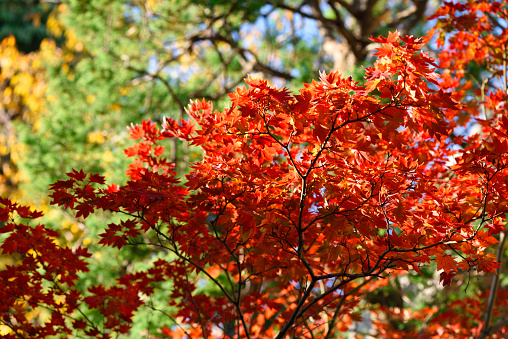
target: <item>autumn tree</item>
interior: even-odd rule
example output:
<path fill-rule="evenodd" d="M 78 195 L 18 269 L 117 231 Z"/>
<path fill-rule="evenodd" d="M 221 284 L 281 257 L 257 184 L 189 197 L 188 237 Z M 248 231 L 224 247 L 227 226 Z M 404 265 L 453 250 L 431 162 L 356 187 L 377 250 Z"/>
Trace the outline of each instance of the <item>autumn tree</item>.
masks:
<path fill-rule="evenodd" d="M 58 233 L 31 222 L 41 214 L 5 199 L 1 200 L 4 238 L 2 252 L 22 254 L 22 261 L 1 271 L 2 323 L 11 330 L 4 337 L 42 337 L 62 333 L 106 339 L 130 332 L 134 314 L 143 307 L 165 315 L 157 331 L 144 334 L 155 338 L 174 337 L 311 338 L 331 338 L 354 328 L 364 311 L 372 313 L 370 333 L 383 337 L 448 335 L 457 338 L 468 338 L 471 333 L 447 332 L 450 319 L 441 314 L 440 324 L 427 322 L 429 311 L 414 312 L 418 325 L 390 329 L 381 315 L 385 310 L 373 307 L 365 296 L 393 276 L 421 271 L 435 261 L 442 285 L 450 285 L 457 273 L 474 269 L 482 273 L 493 273 L 499 266 L 494 255 L 487 251 L 503 228 L 507 206 L 508 119 L 502 115 L 495 119 L 496 125 L 484 125 L 497 138 L 473 137 L 466 148 L 458 151 L 465 138 L 451 136 L 465 107 L 458 103 L 435 71 L 436 63 L 420 49 L 430 40 L 392 33 L 371 40 L 380 44 L 375 65 L 366 69 L 364 84 L 334 73 L 321 72 L 319 81 L 308 83 L 295 94 L 256 78 L 246 78 L 247 85 L 230 94 L 230 104 L 220 112 L 205 100 L 193 101 L 186 110 L 191 119 L 164 118 L 161 129 L 149 120 L 130 128 L 130 137 L 137 142 L 125 150 L 126 156 L 134 158 L 127 171 L 128 183 L 105 185 L 105 177 L 76 170 L 52 185 L 52 202 L 75 212 L 78 219 L 103 211 L 125 216 L 121 221 L 109 223 L 100 236 L 100 244 L 122 251 L 130 247 L 153 253 L 156 260 L 147 267 L 124 273 L 113 282 L 81 285 L 87 270 L 88 250 L 79 246 L 73 251 L 55 244 Z M 189 174 L 179 178 L 173 162 L 165 156 L 168 141 L 176 137 L 203 151 L 202 159 L 193 163 Z M 41 308 L 47 311 L 47 321 L 39 324 L 28 321 L 27 312 Z M 167 304 L 156 308 L 150 301 L 151 295 L 168 288 Z M 486 334 L 496 337 L 506 326 L 494 330 L 486 320 Z"/>
<path fill-rule="evenodd" d="M 133 263 L 149 261 L 149 252 L 123 250 L 122 255 L 115 255 L 97 245 L 103 225 L 108 222 L 101 214 L 94 214 L 84 222 L 67 211 L 48 206 L 47 187 L 76 167 L 88 172 L 103 174 L 109 182 L 124 183 L 127 179 L 123 170 L 129 163 L 121 153 L 130 143 L 125 125 L 147 119 L 161 123 L 164 115 L 178 119 L 186 116 L 185 108 L 190 99 L 205 98 L 212 101 L 216 108 L 223 109 L 228 94 L 249 74 L 261 76 L 275 83 L 281 83 L 295 89 L 303 82 L 310 82 L 318 69 L 332 70 L 338 59 L 329 54 L 328 42 L 324 44 L 323 29 L 309 29 L 326 20 L 327 40 L 345 41 L 333 30 L 342 24 L 355 34 L 356 40 L 364 42 L 370 52 L 373 45 L 367 36 L 384 33 L 389 28 L 400 28 L 414 16 L 400 17 L 394 25 L 388 25 L 402 9 L 407 9 L 406 14 L 414 12 L 413 3 L 397 2 L 359 3 L 355 6 L 364 13 L 376 17 L 375 30 L 369 29 L 361 34 L 355 31 L 358 24 L 353 22 L 345 12 L 336 19 L 326 3 L 314 4 L 311 15 L 309 4 L 302 2 L 274 2 L 266 5 L 261 2 L 179 1 L 72 0 L 55 2 L 42 0 L 37 3 L 54 5 L 47 21 L 41 20 L 41 27 L 46 27 L 52 38 L 45 40 L 37 56 L 41 66 L 42 104 L 37 112 L 29 111 L 30 120 L 12 124 L 17 141 L 4 148 L 7 157 L 11 151 L 18 161 L 11 174 L 24 180 L 5 187 L 5 192 L 11 192 L 19 186 L 22 200 L 46 212 L 44 221 L 48 227 L 58 230 L 71 246 L 87 245 L 95 256 L 90 269 L 103 282 L 113 279 L 121 272 L 133 269 Z M 200 158 L 200 149 L 175 139 L 168 139 L 167 157 L 177 165 L 176 171 L 181 175 L 188 171 L 188 164 Z M 342 4 L 334 3 L 334 8 L 343 12 Z"/>
<path fill-rule="evenodd" d="M 39 53 L 42 41 L 48 36 L 45 26 L 52 5 L 48 4 L 43 6 L 32 1 L 22 0 L 18 1 L 0 1 L 0 99 L 2 103 L 0 110 L 0 155 L 2 164 L 0 168 L 0 194 L 14 196 L 21 178 L 17 164 L 21 155 L 18 137 L 15 126 L 15 122 L 23 122 L 27 124 L 33 124 L 38 118 L 42 110 L 45 85 L 43 77 L 44 72 L 41 55 L 45 52 Z M 42 50 L 46 49 L 43 43 Z"/>
<path fill-rule="evenodd" d="M 477 160 L 485 156 L 485 148 L 489 148 L 489 144 L 485 145 L 485 140 L 495 143 L 503 142 L 505 135 L 501 126 L 506 118 L 506 101 L 508 93 L 507 76 L 507 30 L 508 14 L 506 1 L 468 1 L 463 3 L 444 3 L 431 18 L 438 19 L 437 28 L 441 31 L 437 41 L 439 46 L 444 47 L 439 59 L 441 67 L 445 69 L 442 86 L 453 90 L 455 99 L 463 104 L 461 111 L 455 119 L 457 124 L 456 133 L 450 135 L 464 151 L 474 153 Z M 442 317 L 454 317 L 457 321 L 454 327 L 449 326 L 451 332 L 468 328 L 480 338 L 484 338 L 505 328 L 508 324 L 506 296 L 507 292 L 507 269 L 506 258 L 508 254 L 505 244 L 507 232 L 505 227 L 499 236 L 499 244 L 490 252 L 495 254 L 500 265 L 495 274 L 481 280 L 473 294 L 453 302 Z M 468 304 L 479 306 L 467 312 L 457 311 Z"/>
<path fill-rule="evenodd" d="M 185 107 L 190 99 L 203 98 L 210 99 L 219 110 L 225 105 L 225 97 L 249 74 L 261 76 L 274 83 L 283 84 L 295 89 L 303 82 L 310 82 L 318 69 L 333 70 L 339 59 L 328 52 L 331 38 L 347 45 L 342 35 L 333 30 L 342 25 L 355 36 L 354 45 L 362 41 L 366 48 L 358 62 L 363 61 L 373 45 L 368 38 L 371 34 L 386 33 L 386 29 L 403 28 L 405 22 L 422 17 L 412 15 L 416 8 L 412 3 L 380 1 L 376 4 L 359 2 L 353 6 L 362 12 L 352 21 L 341 3 L 333 3 L 333 9 L 341 11 L 341 17 L 335 17 L 327 3 L 310 5 L 305 2 L 276 2 L 270 3 L 243 1 L 232 2 L 214 1 L 144 1 L 106 0 L 26 1 L 8 1 L 4 13 L 14 12 L 24 18 L 41 19 L 37 30 L 45 28 L 49 37 L 32 56 L 37 59 L 37 70 L 26 66 L 21 73 L 25 79 L 37 73 L 37 83 L 25 81 L 17 88 L 27 94 L 22 100 L 37 102 L 36 110 L 24 110 L 26 119 L 10 124 L 11 137 L 5 138 L 6 146 L 1 148 L 5 159 L 11 156 L 17 160 L 14 166 L 6 168 L 7 182 L 3 189 L 6 195 L 19 188 L 17 197 L 45 211 L 45 223 L 63 234 L 69 242 L 78 245 L 84 242 L 97 254 L 97 235 L 105 221 L 99 213 L 85 223 L 64 211 L 49 207 L 48 186 L 75 167 L 93 173 L 101 173 L 110 181 L 122 183 L 127 180 L 123 170 L 128 164 L 122 153 L 129 143 L 126 125 L 149 118 L 160 123 L 165 115 L 178 119 L 186 116 Z M 177 164 L 177 172 L 182 175 L 188 171 L 188 164 L 200 158 L 199 149 L 171 138 L 167 146 L 169 159 Z M 137 259 L 127 257 L 102 256 L 96 268 L 109 267 L 105 281 Z M 358 20 L 364 15 L 376 18 L 368 30 L 358 31 Z M 51 7 L 42 17 L 30 8 Z M 16 28 L 16 20 L 10 20 L 7 26 Z M 319 22 L 325 22 L 321 29 L 308 29 L 317 26 Z M 12 29 L 8 32 L 26 32 L 30 30 Z M 402 11 L 409 16 L 396 17 Z M 29 14 L 18 12 L 23 7 Z M 33 39 L 35 48 L 39 39 Z"/>
<path fill-rule="evenodd" d="M 506 2 L 496 1 L 469 1 L 461 3 L 448 2 L 442 5 L 430 19 L 437 19 L 439 63 L 444 70 L 441 86 L 451 91 L 454 99 L 462 104 L 454 120 L 455 127 L 449 137 L 454 141 L 456 148 L 468 153 L 475 149 L 476 159 L 480 159 L 485 140 L 493 141 L 498 138 L 502 129 L 498 128 L 505 116 L 505 105 L 507 89 L 506 66 Z M 386 330 L 392 333 L 406 319 L 421 318 L 425 313 L 429 320 L 425 335 L 439 337 L 469 337 L 485 338 L 491 335 L 505 333 L 508 322 L 506 296 L 507 291 L 506 232 L 504 225 L 493 226 L 499 230 L 499 244 L 488 249 L 500 265 L 495 274 L 486 275 L 459 270 L 452 286 L 434 294 L 432 302 L 427 303 L 426 312 L 413 313 L 407 307 L 403 312 L 399 309 L 396 313 L 388 311 L 390 322 L 385 322 Z"/>

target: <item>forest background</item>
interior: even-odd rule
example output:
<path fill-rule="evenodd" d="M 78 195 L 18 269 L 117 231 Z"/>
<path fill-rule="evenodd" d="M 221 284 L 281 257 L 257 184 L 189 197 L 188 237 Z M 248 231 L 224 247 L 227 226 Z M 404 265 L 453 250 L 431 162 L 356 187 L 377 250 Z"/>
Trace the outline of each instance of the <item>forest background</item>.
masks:
<path fill-rule="evenodd" d="M 294 92 L 304 83 L 310 83 L 319 76 L 319 71 L 336 71 L 359 82 L 364 81 L 365 69 L 378 59 L 374 54 L 381 43 L 370 40 L 371 36 L 386 36 L 396 30 L 402 35 L 425 36 L 436 24 L 436 19 L 428 20 L 443 3 L 430 0 L 279 1 L 263 2 L 259 1 L 95 0 L 0 0 L 0 195 L 44 211 L 43 223 L 61 235 L 59 245 L 75 249 L 84 246 L 92 253 L 87 278 L 80 282 L 82 290 L 98 282 L 107 285 L 119 277 L 148 267 L 163 255 L 135 247 L 125 247 L 120 251 L 101 245 L 99 235 L 108 223 L 120 219 L 105 213 L 96 213 L 85 220 L 66 209 L 51 204 L 48 188 L 74 169 L 82 169 L 87 173 L 102 173 L 108 183 L 123 184 L 129 180 L 125 172 L 132 160 L 125 158 L 124 150 L 132 144 L 127 126 L 149 120 L 162 124 L 165 117 L 189 120 L 186 108 L 191 100 L 207 99 L 220 111 L 229 104 L 228 94 L 243 84 L 247 76 L 266 79 L 277 88 L 285 86 Z M 501 264 L 498 275 L 460 271 L 450 285 L 443 288 L 435 262 L 405 275 L 396 275 L 364 293 L 364 304 L 352 310 L 344 336 L 369 335 L 375 321 L 366 309 L 384 314 L 386 325 L 378 325 L 378 335 L 412 331 L 454 309 L 465 307 L 476 316 L 474 320 L 453 325 L 457 334 L 476 328 L 479 336 L 492 285 L 505 294 L 508 284 L 506 261 L 499 260 L 508 254 L 502 242 L 487 249 Z M 173 309 L 166 304 L 172 282 L 166 281 L 166 289 L 150 298 L 150 304 L 136 313 L 128 337 L 158 337 L 164 328 L 173 330 L 178 319 L 168 320 Z M 485 88 L 501 84 L 504 80 L 490 68 L 472 57 L 461 65 L 463 74 L 455 78 L 468 93 L 463 96 L 479 107 L 489 93 Z M 167 155 L 181 178 L 189 172 L 189 165 L 203 157 L 199 148 L 173 138 L 169 140 Z M 495 311 L 497 323 L 489 334 L 505 333 L 507 324 L 502 315 L 507 306 L 498 302 Z M 479 128 L 475 119 L 452 131 L 452 136 L 473 135 Z M 0 257 L 0 271 L 15 264 L 21 259 L 15 255 L 5 254 Z M 439 46 L 433 40 L 424 47 L 431 57 L 439 59 Z M 46 317 L 44 309 L 27 310 L 28 318 L 37 321 Z M 442 24 L 434 36 L 442 39 L 454 29 Z M 489 13 L 492 21 L 505 28 L 504 17 Z M 0 328 L 0 335 L 9 335 L 12 329 L 5 323 Z M 225 337 L 232 330 L 223 324 L 222 333 Z M 340 335 L 326 329 L 327 336 Z"/>

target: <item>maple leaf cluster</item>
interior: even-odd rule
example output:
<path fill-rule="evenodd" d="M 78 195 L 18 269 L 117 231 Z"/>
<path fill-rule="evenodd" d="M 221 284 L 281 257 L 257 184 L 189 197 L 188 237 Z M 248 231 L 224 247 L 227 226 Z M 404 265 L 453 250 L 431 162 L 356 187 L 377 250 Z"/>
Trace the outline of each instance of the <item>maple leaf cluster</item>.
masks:
<path fill-rule="evenodd" d="M 60 331 L 98 338 L 111 338 L 113 333 L 129 333 L 133 314 L 164 280 L 173 281 L 169 304 L 177 308 L 178 326 L 161 328 L 161 337 L 214 337 L 222 337 L 231 327 L 239 338 L 282 338 L 289 334 L 302 338 L 330 337 L 334 331 L 344 331 L 361 318 L 357 312 L 362 294 L 379 286 L 379 279 L 413 270 L 421 274 L 421 267 L 436 261 L 442 284 L 449 285 L 457 273 L 474 269 L 481 273 L 493 273 L 499 266 L 495 256 L 485 249 L 498 243 L 497 235 L 504 229 L 503 219 L 508 210 L 508 120 L 497 103 L 495 118 L 479 121 L 484 128 L 482 136 L 468 140 L 468 147 L 456 150 L 464 138 L 451 136 L 460 122 L 457 118 L 464 105 L 458 103 L 456 92 L 450 93 L 451 74 L 442 80 L 434 70 L 437 63 L 421 49 L 430 38 L 402 37 L 396 32 L 372 40 L 380 44 L 375 65 L 365 69 L 365 83 L 358 83 L 337 73 L 320 73 L 319 80 L 305 85 L 296 95 L 255 78 L 246 79 L 247 85 L 230 94 L 231 105 L 220 113 L 209 102 L 196 100 L 187 107 L 188 119 L 165 119 L 161 129 L 149 120 L 130 128 L 130 136 L 137 143 L 124 152 L 134 159 L 127 172 L 130 179 L 124 186 L 106 185 L 103 177 L 75 170 L 51 186 L 53 203 L 76 211 L 76 216 L 85 218 L 99 209 L 125 215 L 123 221 L 108 224 L 99 243 L 120 249 L 126 245 L 145 246 L 173 254 L 174 260 L 159 259 L 150 269 L 120 277 L 113 287 L 93 286 L 81 293 L 75 286 L 79 273 L 86 271 L 87 250 L 80 248 L 73 250 L 57 246 L 53 240 L 58 234 L 39 225 L 31 227 L 15 220 L 15 212 L 23 219 L 39 216 L 7 200 L 1 200 L 2 232 L 9 236 L 1 245 L 2 253 L 22 255 L 21 263 L 0 272 L 3 284 L 10 287 L 2 292 L 2 322 L 13 330 L 6 339 L 23 333 L 40 338 Z M 202 160 L 190 165 L 191 173 L 180 179 L 165 155 L 164 140 L 176 137 L 204 151 Z M 51 319 L 41 326 L 30 323 L 24 316 L 26 307 L 50 309 Z M 373 319 L 379 335 L 387 338 L 398 334 L 379 318 Z M 97 310 L 104 319 L 100 327 L 88 318 L 83 310 Z M 429 326 L 425 335 L 449 333 L 435 322 Z M 204 281 L 214 287 L 217 293 L 201 293 L 198 287 Z M 432 310 L 413 313 L 415 319 L 424 319 Z M 464 338 L 468 335 L 455 332 L 455 338 Z M 424 333 L 412 330 L 415 337 Z M 457 164 L 448 166 L 453 157 Z"/>

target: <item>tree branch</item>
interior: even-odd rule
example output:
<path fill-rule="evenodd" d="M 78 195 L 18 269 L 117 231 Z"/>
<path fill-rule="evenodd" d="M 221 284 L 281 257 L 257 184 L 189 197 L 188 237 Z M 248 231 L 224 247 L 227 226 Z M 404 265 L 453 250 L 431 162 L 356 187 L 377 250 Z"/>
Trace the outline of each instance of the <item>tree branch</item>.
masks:
<path fill-rule="evenodd" d="M 490 326 L 491 319 L 493 307 L 495 303 L 496 296 L 500 281 L 499 282 L 499 277 L 501 270 L 503 252 L 508 230 L 504 230 L 500 235 L 500 240 L 498 246 L 496 257 L 497 257 L 497 261 L 500 265 L 496 273 L 493 278 L 491 285 L 491 288 L 484 317 L 484 325 L 477 339 L 484 339 L 491 334 L 495 333 L 494 328 L 501 328 L 508 319 L 504 319 L 497 323 L 493 326 Z"/>

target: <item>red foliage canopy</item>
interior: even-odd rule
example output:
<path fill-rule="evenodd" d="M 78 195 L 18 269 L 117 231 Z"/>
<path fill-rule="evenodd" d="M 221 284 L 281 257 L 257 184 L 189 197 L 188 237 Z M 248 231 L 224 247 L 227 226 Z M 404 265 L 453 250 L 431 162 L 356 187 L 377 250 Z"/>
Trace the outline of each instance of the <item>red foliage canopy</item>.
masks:
<path fill-rule="evenodd" d="M 36 339 L 62 330 L 105 339 L 128 331 L 132 315 L 142 303 L 141 295 L 150 295 L 156 282 L 172 279 L 171 303 L 177 306 L 178 326 L 161 329 L 161 337 L 204 337 L 223 336 L 230 326 L 239 338 L 284 338 L 288 333 L 303 338 L 330 337 L 334 331 L 345 330 L 360 317 L 352 311 L 359 305 L 361 294 L 379 284 L 378 278 L 401 273 L 435 261 L 443 284 L 449 284 L 458 271 L 476 268 L 479 272 L 492 273 L 498 267 L 495 256 L 484 250 L 498 241 L 494 236 L 503 230 L 502 218 L 508 210 L 508 117 L 485 121 L 486 134 L 469 147 L 456 151 L 463 139 L 450 137 L 462 107 L 441 87 L 433 58 L 419 50 L 429 38 L 400 37 L 397 32 L 372 40 L 381 44 L 376 64 L 366 69 L 364 85 L 335 73 L 320 73 L 320 80 L 304 85 L 297 96 L 257 78 L 246 79 L 247 86 L 230 94 L 231 106 L 222 112 L 214 111 L 211 103 L 195 100 L 188 108 L 189 120 L 165 119 L 161 131 L 151 120 L 130 128 L 132 138 L 138 142 L 124 152 L 135 159 L 127 172 L 131 180 L 125 185 L 105 187 L 103 177 L 76 171 L 68 174 L 69 179 L 52 184 L 52 202 L 73 209 L 83 219 L 98 209 L 127 215 L 119 224 L 109 224 L 100 238 L 103 245 L 120 248 L 128 244 L 155 246 L 176 256 L 174 261 L 160 260 L 149 270 L 122 276 L 114 287 L 93 286 L 81 294 L 74 286 L 79 271 L 86 271 L 84 248 L 73 251 L 56 246 L 51 239 L 58 235 L 39 226 L 33 228 L 14 219 L 13 212 L 23 218 L 36 217 L 23 208 L 2 199 L 2 232 L 10 234 L 1 246 L 3 253 L 17 252 L 24 255 L 21 264 L 1 272 L 2 321 L 14 330 L 6 339 L 24 333 Z M 176 137 L 202 149 L 204 159 L 194 164 L 185 179 L 178 179 L 173 164 L 164 158 L 164 140 Z M 52 318 L 41 327 L 30 323 L 23 316 L 21 301 L 34 307 L 40 304 L 52 310 Z M 98 309 L 105 320 L 99 329 L 79 308 Z M 210 281 L 220 292 L 218 296 L 197 292 L 198 281 Z M 428 337 L 446 332 L 442 327 L 430 327 L 424 332 L 408 332 L 404 335 Z M 388 332 L 382 320 L 374 320 L 379 335 L 397 337 L 397 331 Z M 42 287 L 42 280 L 50 282 L 50 287 Z"/>

